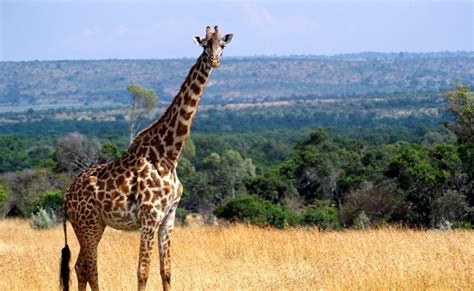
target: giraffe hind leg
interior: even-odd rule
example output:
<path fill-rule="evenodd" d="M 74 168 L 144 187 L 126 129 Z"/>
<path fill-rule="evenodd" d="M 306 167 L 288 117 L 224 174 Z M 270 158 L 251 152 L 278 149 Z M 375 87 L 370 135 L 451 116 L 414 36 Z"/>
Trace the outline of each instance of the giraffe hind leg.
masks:
<path fill-rule="evenodd" d="M 80 245 L 80 250 L 78 258 L 75 265 L 75 269 L 78 281 L 78 290 L 81 291 L 86 290 L 86 286 L 88 282 L 93 291 L 99 290 L 97 266 L 97 248 L 104 231 L 106 227 L 98 219 L 94 219 L 93 223 L 90 221 L 79 226 L 77 224 L 73 224 L 74 229 Z"/>

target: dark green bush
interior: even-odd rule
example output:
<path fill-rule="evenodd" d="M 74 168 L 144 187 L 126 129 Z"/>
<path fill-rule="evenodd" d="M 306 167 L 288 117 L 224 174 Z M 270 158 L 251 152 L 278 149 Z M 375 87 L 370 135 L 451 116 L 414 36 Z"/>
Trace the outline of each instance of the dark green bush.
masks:
<path fill-rule="evenodd" d="M 254 196 L 244 196 L 240 198 L 232 199 L 221 205 L 214 210 L 214 214 L 219 218 L 227 219 L 227 220 L 235 222 L 246 222 L 261 226 L 273 226 L 279 228 L 284 228 L 285 226 L 298 225 L 298 217 L 286 207 L 279 205 L 274 205 L 268 201 L 266 201 Z"/>
<path fill-rule="evenodd" d="M 62 191 L 58 190 L 53 190 L 55 191 L 50 191 L 45 193 L 39 200 L 36 204 L 38 208 L 39 207 L 47 210 L 51 210 L 56 211 L 62 208 L 63 204 L 63 195 Z"/>
<path fill-rule="evenodd" d="M 337 229 L 340 227 L 336 208 L 327 203 L 320 202 L 315 205 L 309 208 L 303 213 L 302 218 L 302 224 L 307 225 L 313 226 L 317 226 L 322 229 Z"/>
<path fill-rule="evenodd" d="M 5 185 L 4 185 L 0 183 L 0 209 L 8 199 L 9 195 L 8 191 Z"/>

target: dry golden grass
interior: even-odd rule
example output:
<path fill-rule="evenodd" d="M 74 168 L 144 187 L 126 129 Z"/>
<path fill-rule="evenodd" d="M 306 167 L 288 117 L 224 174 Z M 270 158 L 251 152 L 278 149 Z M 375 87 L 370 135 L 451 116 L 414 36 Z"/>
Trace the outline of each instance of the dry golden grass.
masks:
<path fill-rule="evenodd" d="M 359 231 L 321 232 L 316 230 L 292 229 L 282 231 L 239 225 L 228 227 L 178 228 L 174 232 L 172 247 L 173 281 L 175 290 L 400 290 L 474 290 L 474 231 L 457 231 L 443 232 L 390 229 Z M 51 230 L 37 231 L 30 228 L 27 221 L 9 220 L 0 222 L 0 290 L 58 290 L 58 266 L 60 250 L 63 245 L 63 235 L 60 227 Z M 139 235 L 135 232 L 122 232 L 108 228 L 99 247 L 99 280 L 103 290 L 134 290 L 136 286 L 136 272 Z M 159 264 L 155 253 L 148 290 L 160 290 Z M 72 267 L 79 249 L 71 228 L 69 230 L 72 255 Z M 71 280 L 75 289 L 76 285 L 75 272 L 72 272 Z"/>

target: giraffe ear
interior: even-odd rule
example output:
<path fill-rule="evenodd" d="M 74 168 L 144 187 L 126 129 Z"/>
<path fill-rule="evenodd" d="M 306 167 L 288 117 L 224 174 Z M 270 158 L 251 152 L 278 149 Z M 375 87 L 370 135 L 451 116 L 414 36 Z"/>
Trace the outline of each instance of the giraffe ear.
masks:
<path fill-rule="evenodd" d="M 233 37 L 233 34 L 226 34 L 222 39 L 222 41 L 226 44 L 230 43 Z"/>
<path fill-rule="evenodd" d="M 203 46 L 203 40 L 198 36 L 193 36 L 193 40 L 195 44 L 199 46 Z"/>

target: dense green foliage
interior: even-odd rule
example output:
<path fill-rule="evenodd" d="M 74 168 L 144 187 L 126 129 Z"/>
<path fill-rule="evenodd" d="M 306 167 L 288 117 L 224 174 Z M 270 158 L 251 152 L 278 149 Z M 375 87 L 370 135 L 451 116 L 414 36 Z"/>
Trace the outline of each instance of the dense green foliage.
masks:
<path fill-rule="evenodd" d="M 468 227 L 474 223 L 474 144 L 472 140 L 471 93 L 467 87 L 461 85 L 448 94 L 451 116 L 445 129 L 442 125 L 445 113 L 432 118 L 428 115 L 394 119 L 376 119 L 372 116 L 317 115 L 315 124 L 306 118 L 308 114 L 322 113 L 309 106 L 292 107 L 293 111 L 280 108 L 256 111 L 205 111 L 196 122 L 192 136 L 188 139 L 178 167 L 178 174 L 185 188 L 178 215 L 181 220 L 190 212 L 213 213 L 220 218 L 278 227 L 297 225 L 315 225 L 323 229 L 336 229 L 342 227 L 362 228 L 390 223 L 421 227 L 444 227 L 448 225 Z M 1 126 L 0 151 L 4 153 L 0 159 L 0 214 L 29 216 L 39 208 L 57 210 L 61 207 L 62 194 L 78 172 L 91 164 L 117 158 L 128 146 L 127 128 L 124 122 L 42 120 L 36 123 L 19 123 Z M 69 126 L 78 132 L 71 134 Z M 326 129 L 316 126 L 321 123 Z"/>
<path fill-rule="evenodd" d="M 239 198 L 232 199 L 216 208 L 213 213 L 218 217 L 226 219 L 230 221 L 241 221 L 263 226 L 273 226 L 279 228 L 284 228 L 285 226 L 296 225 L 297 223 L 297 217 L 286 207 L 271 203 L 254 196 L 243 196 Z"/>

